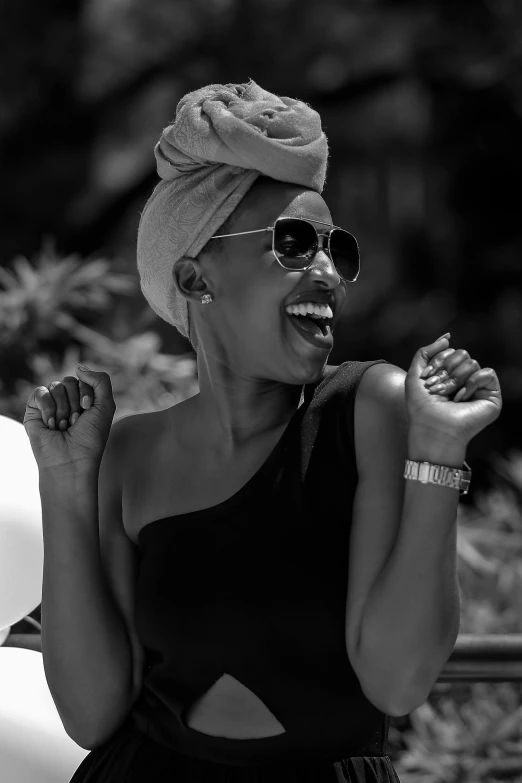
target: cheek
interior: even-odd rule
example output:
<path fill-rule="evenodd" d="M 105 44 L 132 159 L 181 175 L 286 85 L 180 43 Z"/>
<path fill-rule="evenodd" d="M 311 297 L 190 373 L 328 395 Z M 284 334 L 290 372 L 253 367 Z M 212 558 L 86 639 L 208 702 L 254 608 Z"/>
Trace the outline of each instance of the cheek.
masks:
<path fill-rule="evenodd" d="M 242 301 L 237 311 L 236 330 L 240 339 L 244 336 L 247 343 L 253 348 L 253 342 L 257 343 L 264 350 L 278 341 L 282 328 L 281 308 L 280 297 L 261 296 L 261 291 L 257 289 L 250 292 Z"/>
<path fill-rule="evenodd" d="M 231 293 L 229 297 L 230 311 L 233 315 L 234 327 L 252 336 L 257 335 L 273 339 L 280 334 L 284 324 L 282 304 L 299 281 L 296 272 L 286 272 L 277 264 L 271 252 L 266 252 L 256 259 L 254 264 L 251 259 L 245 259 L 241 268 L 235 267 L 233 278 L 229 280 Z"/>

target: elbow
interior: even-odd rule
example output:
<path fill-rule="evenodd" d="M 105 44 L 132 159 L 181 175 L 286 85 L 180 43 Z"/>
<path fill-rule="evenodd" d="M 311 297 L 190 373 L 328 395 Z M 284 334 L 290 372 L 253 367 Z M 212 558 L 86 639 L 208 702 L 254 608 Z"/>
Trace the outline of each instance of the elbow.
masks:
<path fill-rule="evenodd" d="M 90 751 L 94 750 L 104 744 L 102 742 L 98 742 L 89 738 L 79 737 L 72 733 L 67 731 L 68 736 L 80 747 L 85 750 Z"/>
<path fill-rule="evenodd" d="M 364 692 L 369 701 L 382 712 L 392 717 L 401 717 L 407 715 L 420 706 L 425 702 L 429 693 L 420 695 L 417 693 L 411 693 L 404 691 L 399 694 L 381 695 L 377 696 Z"/>
<path fill-rule="evenodd" d="M 418 685 L 406 684 L 399 687 L 395 683 L 393 687 L 380 687 L 382 688 L 369 687 L 361 682 L 361 689 L 368 700 L 378 709 L 382 712 L 392 717 L 401 717 L 410 713 L 422 705 L 427 699 L 431 691 L 431 686 L 418 687 Z"/>
<path fill-rule="evenodd" d="M 356 671 L 361 689 L 368 700 L 382 712 L 392 717 L 400 717 L 408 714 L 422 705 L 429 697 L 443 667 L 440 660 L 423 661 L 421 666 L 412 661 L 402 666 L 388 666 L 359 667 Z"/>
<path fill-rule="evenodd" d="M 384 712 L 391 717 L 401 717 L 407 715 L 422 705 L 426 700 L 429 694 L 421 695 L 415 694 L 403 693 L 400 698 L 390 699 L 387 703 Z"/>
<path fill-rule="evenodd" d="M 102 746 L 112 737 L 115 732 L 117 727 L 102 733 L 99 729 L 94 732 L 88 732 L 85 726 L 78 728 L 67 727 L 64 723 L 64 728 L 69 737 L 79 746 L 84 749 L 90 751 L 94 750 Z"/>
<path fill-rule="evenodd" d="M 60 717 L 65 731 L 70 738 L 78 745 L 82 748 L 90 751 L 98 748 L 110 740 L 113 735 L 123 723 L 127 717 L 128 711 L 120 711 L 109 720 L 107 714 L 102 719 L 100 715 L 97 719 L 91 719 L 87 720 L 84 715 L 82 720 L 79 720 L 78 715 L 75 719 L 67 718 L 59 711 Z"/>
<path fill-rule="evenodd" d="M 84 749 L 90 751 L 102 745 L 105 740 L 93 735 L 91 735 L 86 731 L 86 727 L 72 726 L 62 720 L 62 724 L 66 733 L 75 744 Z"/>

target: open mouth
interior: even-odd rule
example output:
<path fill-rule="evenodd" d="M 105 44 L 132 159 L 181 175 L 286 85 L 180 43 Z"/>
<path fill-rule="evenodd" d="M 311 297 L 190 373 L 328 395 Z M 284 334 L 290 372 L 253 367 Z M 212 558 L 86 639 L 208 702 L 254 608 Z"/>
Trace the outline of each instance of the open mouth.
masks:
<path fill-rule="evenodd" d="M 331 324 L 333 317 L 333 313 L 331 309 L 328 305 L 320 305 L 313 303 L 301 303 L 297 305 L 288 305 L 285 309 L 286 313 L 297 328 L 304 331 L 315 338 L 331 338 Z"/>

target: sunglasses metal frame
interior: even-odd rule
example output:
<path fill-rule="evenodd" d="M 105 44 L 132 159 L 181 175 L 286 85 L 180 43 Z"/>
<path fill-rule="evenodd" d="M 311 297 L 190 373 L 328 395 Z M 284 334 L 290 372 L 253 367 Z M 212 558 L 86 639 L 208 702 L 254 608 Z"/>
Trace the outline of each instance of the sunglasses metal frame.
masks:
<path fill-rule="evenodd" d="M 318 239 L 326 236 L 328 241 L 327 248 L 322 247 L 319 249 L 326 249 L 330 258 L 342 280 L 350 283 L 356 281 L 360 271 L 360 256 L 359 259 L 359 269 L 354 279 L 350 280 L 341 276 L 330 251 L 330 235 L 334 229 L 341 230 L 353 238 L 358 249 L 357 241 L 355 237 L 347 231 L 338 226 L 320 221 L 313 222 L 330 227 L 330 231 L 319 233 L 311 221 L 303 218 L 295 217 L 283 217 L 276 219 L 274 225 L 261 229 L 213 236 L 211 239 L 232 237 L 249 234 L 273 232 L 272 239 L 272 251 L 280 266 L 288 271 L 305 271 L 313 264 L 313 258 L 311 258 L 308 264 L 300 269 L 284 266 L 277 254 L 274 244 L 275 240 L 275 229 L 278 222 L 285 220 L 295 220 L 309 224 L 314 230 Z M 282 254 L 282 258 L 286 257 Z"/>

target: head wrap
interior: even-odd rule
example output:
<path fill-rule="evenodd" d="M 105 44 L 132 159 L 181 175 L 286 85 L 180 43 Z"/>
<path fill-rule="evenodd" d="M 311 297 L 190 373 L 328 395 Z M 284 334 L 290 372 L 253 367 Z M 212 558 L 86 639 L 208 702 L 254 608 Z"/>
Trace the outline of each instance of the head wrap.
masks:
<path fill-rule="evenodd" d="M 251 81 L 246 84 L 210 85 L 185 95 L 178 104 L 174 122 L 164 129 L 154 151 L 161 182 L 157 185 L 142 212 L 138 233 L 137 258 L 141 289 L 150 306 L 160 317 L 177 327 L 182 334 L 188 336 L 188 302 L 177 292 L 172 275 L 173 264 L 184 255 L 194 259 L 231 214 L 260 174 L 285 182 L 297 184 L 321 192 L 325 181 L 328 152 L 327 142 L 318 114 L 304 102 L 268 93 Z"/>

